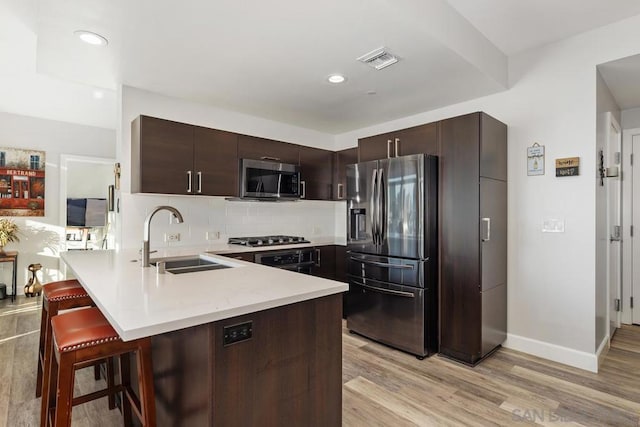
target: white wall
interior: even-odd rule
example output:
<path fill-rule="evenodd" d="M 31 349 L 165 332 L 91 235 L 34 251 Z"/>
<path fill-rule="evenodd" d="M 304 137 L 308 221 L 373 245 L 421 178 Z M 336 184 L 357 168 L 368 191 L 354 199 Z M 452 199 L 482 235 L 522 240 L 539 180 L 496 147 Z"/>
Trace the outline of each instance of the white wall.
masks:
<path fill-rule="evenodd" d="M 154 217 L 151 240 L 152 247 L 170 245 L 162 241 L 164 233 L 170 231 L 181 232 L 181 241 L 171 245 L 196 245 L 209 243 L 206 239 L 206 231 L 217 231 L 221 233 L 220 242 L 231 236 L 270 234 L 282 233 L 307 237 L 335 236 L 335 203 L 306 201 L 287 203 L 230 202 L 218 197 L 169 196 L 130 194 L 131 148 L 131 138 L 130 123 L 141 114 L 240 133 L 333 150 L 334 139 L 332 135 L 327 134 L 192 102 L 172 98 L 130 87 L 124 86 L 120 90 L 121 102 L 121 117 L 117 155 L 123 170 L 120 198 L 121 211 L 116 222 L 120 247 L 140 247 L 142 237 L 142 225 L 147 214 L 157 205 L 169 204 L 179 209 L 185 218 L 185 223 L 169 225 L 167 216 L 157 215 L 163 219 Z"/>
<path fill-rule="evenodd" d="M 600 185 L 599 179 L 596 179 L 595 185 L 596 203 L 596 264 L 595 289 L 596 306 L 594 347 L 596 350 L 609 335 L 609 314 L 607 310 L 609 302 L 609 294 L 607 284 L 607 262 L 609 254 L 609 233 L 607 217 L 607 200 L 606 181 L 604 186 Z M 610 120 L 608 113 L 612 114 L 615 120 L 620 124 L 621 114 L 620 109 L 599 71 L 596 71 L 596 145 L 595 149 L 596 161 L 599 161 L 599 153 L 601 149 L 605 155 L 605 167 L 612 164 L 608 155 L 607 140 L 609 133 Z"/>
<path fill-rule="evenodd" d="M 32 263 L 41 263 L 43 267 L 42 279 L 44 283 L 61 278 L 58 260 L 59 243 L 63 235 L 62 221 L 60 219 L 59 167 L 61 154 L 72 154 L 103 157 L 115 157 L 115 132 L 111 130 L 23 116 L 0 112 L 0 146 L 44 150 L 46 154 L 45 217 L 14 217 L 20 228 L 20 242 L 8 244 L 7 250 L 19 250 L 19 265 L 17 283 L 18 293 L 23 293 L 23 288 L 26 282 L 27 266 Z M 2 281 L 9 286 L 11 281 L 11 270 L 9 264 L 0 264 L 2 268 Z"/>
<path fill-rule="evenodd" d="M 75 161 L 69 161 L 67 164 L 67 198 L 108 198 L 108 186 L 114 184 L 113 164 L 104 164 L 91 162 Z"/>
<path fill-rule="evenodd" d="M 596 107 L 596 66 L 601 63 L 636 54 L 640 51 L 637 41 L 640 36 L 640 17 L 634 17 L 563 41 L 521 53 L 510 58 L 510 89 L 505 92 L 336 136 L 336 149 L 355 147 L 358 138 L 429 122 L 478 110 L 485 111 L 508 125 L 509 228 L 508 233 L 508 346 L 592 370 L 598 369 L 594 346 L 595 328 L 595 251 Z M 526 173 L 526 148 L 536 142 L 546 146 L 546 172 L 544 176 L 528 177 Z M 554 163 L 556 158 L 580 156 L 580 177 L 555 178 Z M 541 225 L 545 216 L 565 220 L 566 233 L 541 233 Z"/>
<path fill-rule="evenodd" d="M 623 129 L 633 129 L 640 128 L 640 108 L 632 108 L 634 109 L 629 109 L 622 111 L 621 116 L 621 125 Z"/>

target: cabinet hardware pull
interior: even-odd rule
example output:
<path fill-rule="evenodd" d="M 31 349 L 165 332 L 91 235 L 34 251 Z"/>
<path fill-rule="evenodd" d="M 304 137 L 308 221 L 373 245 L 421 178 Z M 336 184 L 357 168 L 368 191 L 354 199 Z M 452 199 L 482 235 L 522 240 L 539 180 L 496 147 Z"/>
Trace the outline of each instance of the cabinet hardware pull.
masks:
<path fill-rule="evenodd" d="M 301 192 L 301 196 L 299 196 L 303 199 L 306 198 L 306 182 L 304 181 L 300 181 L 301 187 L 302 187 Z"/>
<path fill-rule="evenodd" d="M 391 154 L 390 152 L 391 148 L 392 140 L 389 139 L 387 142 L 387 158 L 391 158 Z"/>
<path fill-rule="evenodd" d="M 261 160 L 263 160 L 280 161 L 281 159 L 279 158 L 267 156 L 263 156 L 262 155 Z"/>
<path fill-rule="evenodd" d="M 398 157 L 399 155 L 399 144 L 400 140 L 399 138 L 395 138 L 394 146 L 395 150 L 394 157 Z"/>
<path fill-rule="evenodd" d="M 482 218 L 482 223 L 486 224 L 486 228 L 482 231 L 484 231 L 484 236 L 482 237 L 482 241 L 485 242 L 490 241 L 491 235 L 491 218 Z"/>
<path fill-rule="evenodd" d="M 340 183 L 338 185 L 338 193 L 337 197 L 338 199 L 342 199 L 344 198 L 343 191 L 343 185 L 344 184 Z"/>
<path fill-rule="evenodd" d="M 192 191 L 192 171 L 190 170 L 188 171 L 187 172 L 187 176 L 188 180 L 187 187 L 187 193 L 191 193 Z"/>
<path fill-rule="evenodd" d="M 198 180 L 198 184 L 197 193 L 202 193 L 202 173 L 203 172 L 199 171 L 197 173 Z"/>
<path fill-rule="evenodd" d="M 321 265 L 321 260 L 320 249 L 316 248 L 315 250 L 316 254 L 316 261 L 315 266 L 320 267 Z"/>

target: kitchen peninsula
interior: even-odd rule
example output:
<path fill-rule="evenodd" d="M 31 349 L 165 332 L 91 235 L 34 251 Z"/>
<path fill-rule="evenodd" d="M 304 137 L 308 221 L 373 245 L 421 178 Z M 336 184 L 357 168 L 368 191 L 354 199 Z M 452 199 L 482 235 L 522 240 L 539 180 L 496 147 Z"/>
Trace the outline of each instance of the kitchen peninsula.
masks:
<path fill-rule="evenodd" d="M 348 289 L 347 284 L 227 258 L 221 255 L 208 255 L 213 260 L 232 268 L 181 274 L 158 274 L 155 267 L 141 268 L 137 250 L 64 252 L 62 258 L 122 338 L 128 340 L 146 336 L 152 337 L 157 414 L 159 425 L 314 425 L 339 426 L 341 422 L 341 337 L 342 293 Z M 154 254 L 164 257 L 196 254 L 204 251 L 181 248 Z"/>

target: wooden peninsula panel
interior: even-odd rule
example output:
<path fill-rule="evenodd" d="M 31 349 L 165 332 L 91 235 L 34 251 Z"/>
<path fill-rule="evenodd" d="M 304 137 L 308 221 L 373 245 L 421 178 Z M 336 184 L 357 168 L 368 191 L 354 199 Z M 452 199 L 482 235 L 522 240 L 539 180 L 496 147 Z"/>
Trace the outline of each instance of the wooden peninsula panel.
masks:
<path fill-rule="evenodd" d="M 342 294 L 337 294 L 249 314 L 152 337 L 158 425 L 270 426 L 341 426 L 342 398 L 342 343 L 341 338 Z M 224 346 L 224 327 L 252 322 L 252 338 Z"/>

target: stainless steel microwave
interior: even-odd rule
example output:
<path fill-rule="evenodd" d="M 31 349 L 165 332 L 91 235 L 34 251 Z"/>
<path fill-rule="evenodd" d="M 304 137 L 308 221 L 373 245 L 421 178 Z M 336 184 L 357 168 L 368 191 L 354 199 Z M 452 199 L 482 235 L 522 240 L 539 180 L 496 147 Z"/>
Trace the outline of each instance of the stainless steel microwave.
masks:
<path fill-rule="evenodd" d="M 300 174 L 298 165 L 282 163 L 271 161 L 247 159 L 240 159 L 240 198 L 247 198 L 280 200 L 294 200 L 300 198 Z"/>

